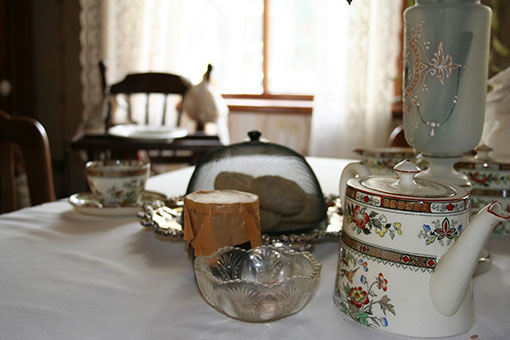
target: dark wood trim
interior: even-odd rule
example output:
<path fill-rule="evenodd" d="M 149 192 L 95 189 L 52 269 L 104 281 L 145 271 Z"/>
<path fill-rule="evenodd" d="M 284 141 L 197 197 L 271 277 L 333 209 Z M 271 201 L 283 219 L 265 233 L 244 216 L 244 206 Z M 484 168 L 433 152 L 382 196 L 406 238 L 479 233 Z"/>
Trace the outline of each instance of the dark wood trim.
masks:
<path fill-rule="evenodd" d="M 135 157 L 138 150 L 149 150 L 174 151 L 171 156 L 167 157 L 162 153 L 155 157 L 150 155 L 151 162 L 180 163 L 185 163 L 196 164 L 199 158 L 205 154 L 223 146 L 217 136 L 211 136 L 197 131 L 197 133 L 189 135 L 169 141 L 161 140 L 142 140 L 121 138 L 105 134 L 82 134 L 75 137 L 70 144 L 71 150 L 78 151 L 83 150 L 87 152 L 89 160 L 101 158 L 98 156 L 109 154 L 111 159 L 118 158 L 128 158 Z M 181 152 L 187 154 L 181 156 Z"/>
<path fill-rule="evenodd" d="M 274 106 L 256 106 L 228 105 L 230 110 L 230 114 L 243 113 L 250 113 L 273 114 L 280 114 L 303 115 L 311 115 L 314 109 L 310 107 L 296 107 Z"/>
<path fill-rule="evenodd" d="M 2 0 L 2 17 L 0 17 L 2 28 L 3 42 L 4 46 L 0 46 L 3 50 L 1 54 L 5 54 L 6 69 L 0 69 L 1 77 L 10 81 L 12 87 L 10 95 L 6 98 L 2 100 L 1 108 L 5 110 L 11 115 L 21 115 L 30 116 L 36 118 L 37 114 L 34 110 L 35 94 L 33 63 L 34 49 L 33 45 L 32 0 L 20 0 L 16 1 Z"/>
<path fill-rule="evenodd" d="M 223 95 L 231 113 L 252 113 L 275 114 L 311 115 L 313 110 L 313 95 L 270 95 L 272 94 L 254 95 L 245 94 L 235 95 L 228 94 Z"/>
<path fill-rule="evenodd" d="M 314 95 L 306 95 L 284 94 L 275 94 L 265 93 L 263 94 L 223 94 L 222 97 L 226 99 L 260 99 L 283 100 L 287 100 L 308 101 L 314 101 Z"/>
<path fill-rule="evenodd" d="M 219 140 L 218 136 L 206 135 L 202 133 L 191 134 L 184 137 L 168 141 L 164 140 L 153 140 L 135 139 L 123 138 L 100 133 L 96 134 L 83 134 L 75 136 L 71 143 L 71 150 L 91 149 L 98 150 L 110 149 L 123 150 L 184 150 L 201 151 L 208 150 L 212 147 L 217 147 L 222 145 Z"/>
<path fill-rule="evenodd" d="M 392 118 L 398 120 L 403 119 L 403 108 L 402 101 L 398 101 L 392 105 Z"/>

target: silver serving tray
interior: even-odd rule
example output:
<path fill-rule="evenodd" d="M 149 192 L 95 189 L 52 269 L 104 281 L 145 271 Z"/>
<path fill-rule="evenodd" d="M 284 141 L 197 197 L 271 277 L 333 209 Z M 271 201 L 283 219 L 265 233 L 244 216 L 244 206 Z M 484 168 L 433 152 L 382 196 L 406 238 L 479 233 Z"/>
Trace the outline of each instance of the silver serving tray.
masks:
<path fill-rule="evenodd" d="M 324 197 L 327 206 L 328 226 L 324 229 L 317 228 L 307 232 L 296 234 L 289 233 L 278 235 L 270 234 L 262 234 L 263 244 L 288 247 L 298 250 L 310 250 L 313 246 L 313 242 L 339 238 L 342 227 L 342 216 L 339 197 L 335 195 L 330 195 Z M 156 234 L 160 236 L 178 240 L 183 240 L 184 233 L 182 224 L 183 198 L 181 195 L 164 200 L 159 200 L 147 202 L 142 206 L 142 210 L 137 215 L 140 219 L 141 225 L 147 228 L 152 228 Z"/>

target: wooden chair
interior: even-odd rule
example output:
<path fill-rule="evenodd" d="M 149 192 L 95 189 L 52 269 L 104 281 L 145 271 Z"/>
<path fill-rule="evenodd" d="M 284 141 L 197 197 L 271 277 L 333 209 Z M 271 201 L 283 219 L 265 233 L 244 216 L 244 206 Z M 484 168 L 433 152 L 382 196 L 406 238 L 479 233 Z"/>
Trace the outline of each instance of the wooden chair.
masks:
<path fill-rule="evenodd" d="M 404 130 L 403 125 L 398 125 L 400 126 L 395 127 L 391 133 L 388 140 L 388 146 L 393 147 L 410 147 L 405 138 Z"/>
<path fill-rule="evenodd" d="M 31 205 L 36 205 L 55 200 L 54 186 L 49 143 L 45 129 L 39 122 L 29 117 L 15 116 L 10 116 L 4 112 L 0 111 L 0 157 L 1 189 L 2 195 L 0 208 L 2 213 L 17 210 L 19 207 L 17 201 L 17 194 L 15 178 L 14 145 L 18 147 L 21 152 L 28 181 Z"/>
<path fill-rule="evenodd" d="M 113 125 L 112 117 L 114 109 L 110 100 L 112 96 L 125 96 L 127 100 L 127 123 L 136 123 L 133 118 L 131 95 L 140 94 L 145 95 L 144 123 L 148 125 L 150 112 L 150 97 L 154 94 L 164 95 L 160 125 L 167 125 L 174 127 L 180 126 L 182 114 L 182 104 L 187 91 L 191 88 L 192 84 L 185 78 L 178 75 L 167 73 L 157 73 L 153 72 L 128 74 L 122 81 L 109 85 L 106 76 L 107 66 L 104 61 L 99 61 L 99 68 L 103 93 L 107 100 L 105 124 L 106 130 Z M 131 147 L 123 152 L 119 152 L 117 140 L 111 140 L 111 148 L 107 148 L 107 158 L 129 158 L 136 157 L 149 158 L 152 163 L 190 163 L 194 164 L 205 151 L 221 145 L 218 136 L 207 135 L 203 130 L 203 126 L 197 123 L 197 131 L 183 138 L 177 139 L 173 142 L 160 141 L 153 145 L 148 142 L 130 140 Z M 176 122 L 166 124 L 166 113 L 168 96 L 178 95 L 182 101 L 176 105 Z M 140 148 L 136 149 L 133 144 L 137 144 Z M 92 159 L 98 158 L 96 153 Z M 123 144 L 129 143 L 123 140 Z M 80 147 L 75 143 L 74 147 Z"/>
<path fill-rule="evenodd" d="M 161 125 L 166 125 L 166 116 L 167 100 L 169 95 L 176 95 L 180 96 L 182 101 L 187 90 L 191 87 L 191 83 L 186 79 L 178 75 L 167 73 L 159 73 L 153 72 L 128 74 L 122 81 L 108 86 L 106 76 L 106 65 L 104 61 L 99 61 L 99 67 L 104 95 L 107 97 L 121 95 L 125 95 L 128 101 L 127 114 L 127 118 L 129 122 L 133 122 L 131 103 L 131 95 L 136 94 L 145 94 L 145 114 L 144 123 L 149 124 L 150 100 L 151 94 L 164 94 L 164 99 Z M 106 129 L 112 125 L 112 105 L 108 99 L 105 123 Z M 177 118 L 174 126 L 179 126 L 181 121 L 182 111 L 179 104 L 176 109 L 177 111 Z"/>

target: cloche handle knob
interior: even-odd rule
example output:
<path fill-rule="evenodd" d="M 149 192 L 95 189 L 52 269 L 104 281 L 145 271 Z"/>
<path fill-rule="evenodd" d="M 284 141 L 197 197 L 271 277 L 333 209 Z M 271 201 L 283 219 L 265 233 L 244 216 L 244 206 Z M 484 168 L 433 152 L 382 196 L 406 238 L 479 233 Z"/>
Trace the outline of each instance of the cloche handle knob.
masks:
<path fill-rule="evenodd" d="M 250 142 L 256 142 L 260 141 L 261 133 L 261 132 L 257 130 L 253 130 L 248 132 L 248 135 L 250 139 Z"/>
<path fill-rule="evenodd" d="M 406 159 L 402 161 L 395 165 L 393 169 L 398 174 L 399 178 L 394 185 L 398 187 L 405 188 L 420 188 L 419 184 L 415 182 L 414 178 L 417 174 L 421 172 L 421 169 L 414 163 Z"/>

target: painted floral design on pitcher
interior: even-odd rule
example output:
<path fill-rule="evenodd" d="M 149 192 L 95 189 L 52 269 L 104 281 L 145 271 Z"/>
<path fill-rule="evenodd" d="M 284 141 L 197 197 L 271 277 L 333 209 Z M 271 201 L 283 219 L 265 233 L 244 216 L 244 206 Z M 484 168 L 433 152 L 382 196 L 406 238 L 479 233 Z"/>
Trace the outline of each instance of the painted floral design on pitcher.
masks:
<path fill-rule="evenodd" d="M 438 241 L 441 246 L 448 246 L 459 237 L 462 231 L 463 227 L 462 225 L 456 226 L 459 223 L 456 221 L 450 222 L 449 218 L 445 218 L 441 223 L 440 220 L 433 221 L 431 222 L 432 226 L 425 224 L 424 223 L 423 228 L 417 236 L 426 240 L 426 245 L 430 245 L 436 241 Z"/>
<path fill-rule="evenodd" d="M 443 41 L 438 42 L 437 48 L 432 57 L 428 57 L 428 52 L 431 47 L 431 41 L 421 42 L 422 24 L 413 27 L 407 26 L 404 28 L 409 31 L 409 35 L 408 44 L 404 52 L 408 60 L 412 56 L 413 63 L 407 62 L 405 75 L 408 79 L 404 94 L 404 100 L 408 112 L 412 106 L 418 107 L 418 96 L 420 92 L 428 90 L 426 82 L 429 76 L 436 77 L 443 86 L 445 83 L 445 78 L 449 78 L 454 70 L 459 69 L 463 66 L 454 62 L 452 56 L 444 52 Z"/>
<path fill-rule="evenodd" d="M 358 205 L 347 204 L 346 209 L 346 221 L 357 234 L 361 234 L 362 233 L 366 235 L 371 234 L 373 229 L 380 237 L 384 237 L 388 232 L 392 240 L 396 234 L 402 235 L 402 224 L 399 222 L 394 222 L 392 223 L 388 222 L 386 216 L 375 211 L 367 212 L 367 207 L 362 207 Z"/>
<path fill-rule="evenodd" d="M 362 258 L 357 259 L 349 252 L 345 248 L 341 248 L 341 259 L 344 269 L 339 270 L 337 279 L 346 277 L 348 283 L 343 284 L 341 288 L 336 288 L 334 301 L 341 309 L 346 314 L 350 316 L 356 321 L 373 328 L 388 327 L 387 311 L 396 316 L 395 307 L 390 303 L 391 299 L 385 294 L 388 288 L 388 280 L 381 272 L 372 277 L 367 264 Z M 354 275 L 359 269 L 362 274 L 357 282 L 353 281 Z M 380 314 L 374 313 L 379 310 Z"/>

